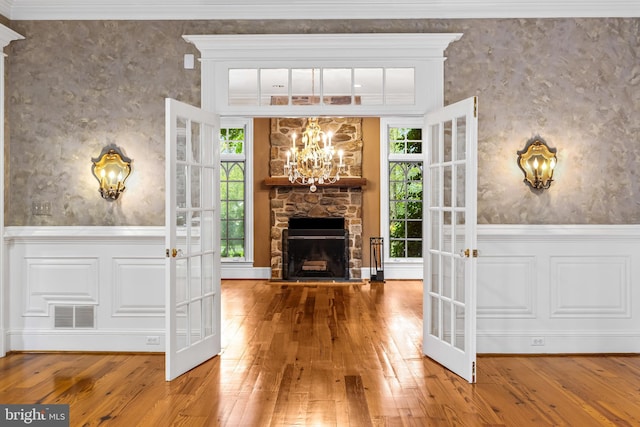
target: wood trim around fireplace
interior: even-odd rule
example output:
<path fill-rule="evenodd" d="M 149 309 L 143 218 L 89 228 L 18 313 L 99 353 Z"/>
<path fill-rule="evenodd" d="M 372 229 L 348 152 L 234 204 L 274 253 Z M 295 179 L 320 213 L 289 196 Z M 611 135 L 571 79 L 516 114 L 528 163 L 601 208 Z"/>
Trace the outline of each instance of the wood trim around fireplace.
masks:
<path fill-rule="evenodd" d="M 351 188 L 366 187 L 366 178 L 352 177 L 344 177 L 334 183 L 327 183 L 320 185 L 323 187 L 336 187 Z M 308 186 L 305 184 L 295 183 L 291 183 L 288 178 L 289 177 L 268 177 L 264 179 L 264 184 L 267 186 L 294 187 L 301 187 Z"/>

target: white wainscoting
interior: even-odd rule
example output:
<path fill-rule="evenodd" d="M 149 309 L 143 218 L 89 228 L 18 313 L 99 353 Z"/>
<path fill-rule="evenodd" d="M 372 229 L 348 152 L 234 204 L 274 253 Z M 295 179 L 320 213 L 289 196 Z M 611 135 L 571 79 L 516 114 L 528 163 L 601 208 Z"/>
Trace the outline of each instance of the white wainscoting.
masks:
<path fill-rule="evenodd" d="M 554 226 L 538 225 L 484 225 L 478 227 L 477 318 L 477 349 L 479 353 L 601 353 L 640 352 L 640 225 L 604 226 L 576 225 Z"/>
<path fill-rule="evenodd" d="M 484 225 L 478 227 L 477 349 L 479 353 L 555 353 L 640 352 L 640 226 L 566 226 Z M 6 227 L 5 232 L 7 267 L 6 277 L 7 350 L 145 351 L 164 351 L 164 236 L 162 227 Z M 95 328 L 55 328 L 53 308 L 59 305 L 91 306 L 95 308 Z M 270 278 L 269 270 L 238 263 L 222 269 L 223 278 Z M 407 279 L 420 279 L 422 266 L 385 265 L 385 274 L 403 270 Z M 368 277 L 369 269 L 364 267 L 362 277 Z M 406 272 L 415 270 L 416 277 Z"/>
<path fill-rule="evenodd" d="M 8 272 L 5 285 L 8 289 L 9 307 L 5 307 L 9 317 L 7 336 L 8 350 L 141 351 L 164 351 L 164 321 L 165 279 L 164 235 L 163 227 L 6 227 L 5 232 Z M 55 306 L 92 306 L 94 310 L 94 327 L 55 327 Z M 147 337 L 157 338 L 157 344 L 147 344 Z"/>

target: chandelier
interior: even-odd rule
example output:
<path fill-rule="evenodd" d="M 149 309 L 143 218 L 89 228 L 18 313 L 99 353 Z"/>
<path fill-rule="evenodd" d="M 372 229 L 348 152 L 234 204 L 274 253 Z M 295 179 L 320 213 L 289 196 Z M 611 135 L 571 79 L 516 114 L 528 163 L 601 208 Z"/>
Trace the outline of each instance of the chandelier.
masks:
<path fill-rule="evenodd" d="M 295 132 L 292 136 L 292 147 L 287 153 L 287 160 L 284 169 L 291 183 L 298 183 L 309 186 L 311 193 L 317 190 L 316 184 L 334 183 L 340 179 L 340 174 L 345 174 L 345 165 L 343 161 L 343 150 L 338 150 L 339 161 L 335 166 L 335 150 L 332 144 L 332 132 L 323 132 L 318 124 L 318 118 L 309 118 L 306 129 L 302 132 L 300 148 L 296 142 L 297 137 Z M 335 168 L 335 175 L 331 175 Z"/>

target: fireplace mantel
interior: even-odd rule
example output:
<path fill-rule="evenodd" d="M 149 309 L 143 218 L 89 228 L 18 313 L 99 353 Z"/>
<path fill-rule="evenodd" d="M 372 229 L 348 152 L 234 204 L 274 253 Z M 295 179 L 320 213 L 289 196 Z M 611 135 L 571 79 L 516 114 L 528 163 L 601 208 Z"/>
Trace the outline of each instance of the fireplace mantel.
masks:
<path fill-rule="evenodd" d="M 353 188 L 366 187 L 366 178 L 354 177 L 344 177 L 334 183 L 326 183 L 318 186 L 325 187 L 332 187 Z M 266 186 L 287 187 L 295 187 L 308 186 L 308 184 L 291 183 L 286 175 L 281 177 L 271 177 L 265 178 L 264 183 Z"/>

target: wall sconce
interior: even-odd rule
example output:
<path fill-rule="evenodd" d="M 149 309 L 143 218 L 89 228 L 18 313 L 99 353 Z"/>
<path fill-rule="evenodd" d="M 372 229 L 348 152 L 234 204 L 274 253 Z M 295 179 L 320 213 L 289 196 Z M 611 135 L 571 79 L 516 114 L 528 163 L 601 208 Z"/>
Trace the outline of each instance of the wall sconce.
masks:
<path fill-rule="evenodd" d="M 528 140 L 523 150 L 517 152 L 518 156 L 518 164 L 525 176 L 524 182 L 528 184 L 533 189 L 537 190 L 548 189 L 551 185 L 554 169 L 557 163 L 556 148 L 549 148 L 546 142 L 540 136 L 536 136 Z"/>
<path fill-rule="evenodd" d="M 120 195 L 125 189 L 125 182 L 131 172 L 131 159 L 125 156 L 117 146 L 110 145 L 103 148 L 98 158 L 92 158 L 92 172 L 100 184 L 99 192 L 104 199 L 112 201 L 117 200 Z"/>

